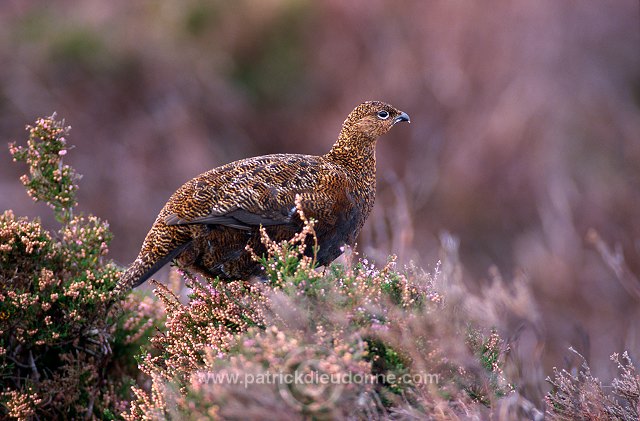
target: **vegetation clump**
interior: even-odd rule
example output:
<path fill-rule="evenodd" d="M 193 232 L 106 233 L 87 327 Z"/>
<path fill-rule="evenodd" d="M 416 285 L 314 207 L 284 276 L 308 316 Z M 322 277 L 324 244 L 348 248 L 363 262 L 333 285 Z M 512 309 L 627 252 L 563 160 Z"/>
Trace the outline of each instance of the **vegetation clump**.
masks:
<path fill-rule="evenodd" d="M 19 218 L 9 209 L 0 214 L 0 391 L 0 416 L 22 419 L 41 418 L 110 418 L 124 410 L 130 397 L 129 385 L 141 378 L 132 358 L 151 332 L 151 320 L 163 317 L 156 302 L 132 296 L 122 303 L 122 313 L 111 309 L 113 288 L 121 271 L 107 256 L 109 243 L 112 237 L 107 223 L 94 216 L 74 215 L 79 176 L 72 168 L 63 162 L 70 147 L 67 141 L 70 128 L 53 116 L 36 120 L 35 126 L 27 126 L 29 136 L 26 147 L 11 143 L 9 148 L 15 162 L 26 162 L 29 172 L 20 178 L 31 197 L 51 207 L 60 225 L 57 231 L 46 230 L 38 219 Z"/>
<path fill-rule="evenodd" d="M 441 284 L 444 274 L 438 270 L 430 274 L 415 269 L 399 271 L 392 256 L 382 269 L 349 250 L 344 261 L 318 271 L 313 253 L 304 254 L 306 246 L 314 244 L 314 221 L 297 208 L 305 228 L 289 241 L 275 242 L 262 229 L 262 239 L 268 255 L 251 254 L 265 269 L 267 278 L 259 282 L 224 282 L 187 275 L 187 284 L 192 292 L 188 303 L 182 304 L 174 293 L 157 283 L 155 292 L 167 310 L 167 332 L 152 339 L 157 351 L 143 353 L 141 367 L 154 381 L 150 392 L 138 388 L 127 419 L 148 417 L 198 419 L 210 417 L 223 419 L 262 414 L 267 407 L 292 419 L 308 416 L 324 419 L 362 418 L 381 419 L 413 410 L 427 417 L 436 407 L 453 417 L 465 405 L 489 407 L 498 399 L 513 390 L 504 379 L 502 367 L 508 347 L 495 331 L 472 328 L 473 338 L 463 330 L 455 332 L 456 322 L 444 331 L 440 328 L 453 314 L 445 299 Z M 457 349 L 458 358 L 447 356 L 448 347 Z"/>

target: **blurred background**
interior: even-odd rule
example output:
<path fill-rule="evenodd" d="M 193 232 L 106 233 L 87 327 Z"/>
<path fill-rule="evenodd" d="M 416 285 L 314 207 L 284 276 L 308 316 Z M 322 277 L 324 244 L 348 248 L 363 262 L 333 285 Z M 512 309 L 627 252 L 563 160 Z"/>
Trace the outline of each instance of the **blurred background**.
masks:
<path fill-rule="evenodd" d="M 322 154 L 329 150 L 346 115 L 364 99 L 384 100 L 411 114 L 412 124 L 399 126 L 378 141 L 378 200 L 359 240 L 359 251 L 381 263 L 391 253 L 432 271 L 439 257 L 439 235 L 446 230 L 459 238 L 464 280 L 481 293 L 490 285 L 495 266 L 507 282 L 522 272 L 527 275 L 539 316 L 522 316 L 534 325 L 527 345 L 540 376 L 551 374 L 551 366 L 571 366 L 570 344 L 588 358 L 595 375 L 611 379 L 610 353 L 628 350 L 637 363 L 640 358 L 640 171 L 640 6 L 638 1 L 448 1 L 336 0 L 134 1 L 0 1 L 0 134 L 3 142 L 26 139 L 25 125 L 55 111 L 72 126 L 71 143 L 76 145 L 66 161 L 83 174 L 79 194 L 80 210 L 108 220 L 115 235 L 110 254 L 122 266 L 132 262 L 150 225 L 170 194 L 185 181 L 206 170 L 240 158 L 278 152 Z M 17 178 L 26 168 L 11 163 L 8 150 L 0 144 L 0 209 L 13 209 L 18 215 L 41 216 L 46 227 L 56 227 L 50 211 L 29 199 Z M 592 228 L 615 253 L 605 259 L 586 238 Z M 507 335 L 515 335 L 522 325 L 515 321 Z"/>

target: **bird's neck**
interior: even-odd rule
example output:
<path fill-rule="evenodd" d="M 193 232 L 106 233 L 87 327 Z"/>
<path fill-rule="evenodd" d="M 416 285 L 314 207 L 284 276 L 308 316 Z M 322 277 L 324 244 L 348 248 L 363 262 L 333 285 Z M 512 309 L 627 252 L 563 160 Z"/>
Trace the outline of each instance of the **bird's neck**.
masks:
<path fill-rule="evenodd" d="M 361 133 L 350 133 L 343 128 L 338 139 L 326 156 L 327 159 L 343 167 L 355 177 L 362 178 L 370 182 L 375 182 L 375 174 L 376 160 L 375 153 L 376 139 L 367 136 Z"/>

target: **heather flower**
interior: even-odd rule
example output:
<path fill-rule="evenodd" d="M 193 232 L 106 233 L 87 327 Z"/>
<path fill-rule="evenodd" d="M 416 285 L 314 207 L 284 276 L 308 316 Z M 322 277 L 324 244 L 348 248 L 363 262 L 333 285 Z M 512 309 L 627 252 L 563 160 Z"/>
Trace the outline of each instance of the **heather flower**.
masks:
<path fill-rule="evenodd" d="M 63 164 L 63 158 L 69 149 L 66 138 L 70 130 L 70 126 L 65 126 L 64 121 L 58 121 L 55 114 L 49 117 L 37 119 L 35 125 L 26 127 L 29 134 L 26 147 L 10 143 L 9 149 L 14 161 L 25 162 L 29 167 L 29 174 L 21 176 L 20 179 L 27 189 L 28 194 L 36 201 L 43 201 L 54 210 L 57 219 L 61 222 L 65 222 L 71 219 L 73 209 L 77 203 L 75 193 L 78 188 L 77 182 L 80 177 L 70 166 Z"/>
<path fill-rule="evenodd" d="M 7 409 L 7 416 L 18 419 L 31 419 L 36 413 L 36 408 L 42 401 L 38 394 L 30 391 L 20 392 L 14 390 L 10 391 L 6 391 L 1 394 L 0 399 L 3 402 Z"/>

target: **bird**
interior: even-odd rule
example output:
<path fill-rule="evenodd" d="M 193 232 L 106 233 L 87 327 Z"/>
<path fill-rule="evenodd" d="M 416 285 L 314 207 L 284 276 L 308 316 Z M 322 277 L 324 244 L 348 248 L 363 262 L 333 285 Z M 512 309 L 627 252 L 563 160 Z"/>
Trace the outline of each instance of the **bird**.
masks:
<path fill-rule="evenodd" d="M 185 183 L 173 194 L 163 207 L 145 238 L 138 256 L 120 278 L 116 287 L 120 292 L 136 287 L 143 283 L 167 263 L 174 261 L 181 267 L 222 281 L 247 280 L 264 272 L 261 264 L 253 259 L 247 245 L 256 253 L 267 252 L 261 241 L 260 230 L 261 226 L 273 241 L 288 240 L 303 228 L 303 222 L 296 209 L 296 200 L 305 218 L 313 218 L 317 245 L 315 256 L 318 266 L 325 266 L 342 254 L 345 245 L 353 245 L 374 205 L 376 190 L 376 140 L 399 122 L 411 122 L 408 114 L 382 101 L 366 101 L 351 111 L 343 123 L 337 139 L 327 154 L 318 156 L 295 154 L 273 154 L 239 160 L 207 171 Z M 312 256 L 314 252 L 308 246 L 304 254 Z"/>

